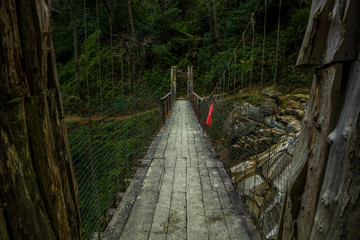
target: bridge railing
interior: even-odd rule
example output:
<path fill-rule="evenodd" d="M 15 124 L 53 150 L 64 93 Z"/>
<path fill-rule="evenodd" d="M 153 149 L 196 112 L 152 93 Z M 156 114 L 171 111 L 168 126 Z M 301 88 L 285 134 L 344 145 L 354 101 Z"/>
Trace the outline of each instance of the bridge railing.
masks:
<path fill-rule="evenodd" d="M 172 92 L 168 92 L 164 97 L 160 98 L 160 105 L 162 116 L 162 122 L 164 125 L 167 118 L 171 112 L 171 109 L 173 102 Z"/>
<path fill-rule="evenodd" d="M 275 120 L 271 113 L 264 109 L 257 107 L 225 94 L 215 95 L 210 98 L 202 98 L 193 92 L 189 100 L 193 108 L 195 114 L 204 131 L 209 138 L 224 166 L 236 189 L 246 206 L 251 217 L 263 239 L 275 239 L 282 206 L 283 198 L 290 175 L 291 163 L 297 139 L 294 135 L 284 131 Z M 211 126 L 206 124 L 210 106 L 212 100 L 214 103 L 214 110 L 212 114 L 212 122 Z"/>
<path fill-rule="evenodd" d="M 150 94 L 144 93 L 140 93 L 132 96 L 124 96 L 119 99 L 112 101 L 104 102 L 101 107 L 80 110 L 73 114 L 67 114 L 66 119 L 68 130 L 69 143 L 79 191 L 80 212 L 82 224 L 82 233 L 83 239 L 89 239 L 94 233 L 103 231 L 113 214 L 115 209 L 127 187 L 140 162 L 144 157 L 155 135 L 162 125 L 161 115 L 159 105 Z"/>

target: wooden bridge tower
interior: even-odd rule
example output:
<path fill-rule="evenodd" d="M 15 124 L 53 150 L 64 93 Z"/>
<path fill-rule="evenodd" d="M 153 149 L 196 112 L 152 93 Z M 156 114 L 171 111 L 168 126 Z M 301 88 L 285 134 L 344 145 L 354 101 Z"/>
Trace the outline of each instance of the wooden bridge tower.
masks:
<path fill-rule="evenodd" d="M 177 68 L 177 66 L 171 66 L 171 86 L 172 100 L 175 100 L 177 97 L 177 92 L 176 85 L 177 77 L 182 78 L 187 78 L 187 97 L 189 98 L 191 97 L 191 93 L 193 89 L 193 66 L 187 66 L 187 70 L 186 72 L 182 70 Z"/>

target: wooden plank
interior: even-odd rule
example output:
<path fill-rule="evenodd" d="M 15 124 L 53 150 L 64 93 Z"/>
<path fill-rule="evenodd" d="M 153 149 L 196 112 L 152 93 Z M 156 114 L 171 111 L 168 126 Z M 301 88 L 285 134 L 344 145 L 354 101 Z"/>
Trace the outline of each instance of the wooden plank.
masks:
<path fill-rule="evenodd" d="M 208 170 L 205 168 L 200 170 L 200 174 L 204 204 L 205 208 L 206 219 L 209 232 L 209 239 L 230 239 L 230 237 L 226 223 L 224 214 L 223 213 L 221 204 L 217 194 L 212 188 L 210 181 Z"/>
<path fill-rule="evenodd" d="M 187 238 L 191 240 L 194 239 L 208 239 L 208 232 L 205 215 L 205 210 L 203 201 L 201 188 L 200 177 L 197 169 L 189 167 L 187 170 Z"/>
<path fill-rule="evenodd" d="M 186 232 L 187 234 L 186 215 L 187 217 L 186 200 L 186 181 L 187 183 L 186 174 L 187 170 L 186 166 L 187 166 L 186 158 L 178 158 L 176 164 L 174 179 L 174 183 L 172 191 L 172 195 L 170 211 L 168 224 L 167 235 L 167 239 L 175 239 L 173 240 L 182 239 L 187 239 Z"/>
<path fill-rule="evenodd" d="M 150 234 L 150 239 L 166 239 L 166 237 L 170 207 L 171 200 L 175 168 L 166 168 L 165 171 L 163 180 L 161 186 L 160 192 L 159 199 L 156 205 L 156 209 L 152 226 Z"/>
<path fill-rule="evenodd" d="M 172 194 L 171 206 L 170 209 L 168 225 L 167 234 L 167 239 L 170 240 L 183 240 L 187 239 L 187 226 L 186 221 L 187 223 L 186 214 L 187 216 L 186 207 L 186 192 L 178 191 L 174 191 Z M 185 187 L 186 189 L 186 184 Z"/>
<path fill-rule="evenodd" d="M 209 169 L 209 174 L 211 182 L 213 189 L 217 192 L 223 211 L 228 229 L 231 239 L 250 239 L 248 232 L 245 225 L 239 212 L 235 207 L 228 194 L 222 179 L 217 169 Z"/>
<path fill-rule="evenodd" d="M 164 159 L 154 159 L 146 175 L 141 187 L 140 192 L 137 198 L 128 220 L 121 235 L 120 239 L 147 239 L 150 233 L 153 221 L 155 211 L 155 207 L 158 200 L 159 194 L 158 189 L 162 178 L 163 172 Z"/>

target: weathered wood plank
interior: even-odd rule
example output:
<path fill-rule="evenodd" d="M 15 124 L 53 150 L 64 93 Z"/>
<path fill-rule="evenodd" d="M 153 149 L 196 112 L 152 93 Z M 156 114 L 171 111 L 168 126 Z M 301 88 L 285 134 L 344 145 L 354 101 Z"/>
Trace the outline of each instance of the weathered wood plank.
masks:
<path fill-rule="evenodd" d="M 200 178 L 197 168 L 188 167 L 187 170 L 187 235 L 188 239 L 208 239 L 208 232 L 205 215 L 205 210 L 203 201 L 201 187 Z"/>
<path fill-rule="evenodd" d="M 138 195 L 135 203 L 125 226 L 122 232 L 120 239 L 147 239 L 150 233 L 153 221 L 155 211 L 155 207 L 159 197 L 159 192 L 158 190 L 163 173 L 164 159 L 153 159 L 151 166 L 148 170 L 144 180 L 143 180 L 139 195 Z"/>
<path fill-rule="evenodd" d="M 187 222 L 186 199 L 186 192 L 178 191 L 174 191 L 172 194 L 171 206 L 170 211 L 167 232 L 167 239 L 170 240 L 178 240 L 187 239 L 187 226 L 186 222 Z M 186 184 L 185 187 L 186 189 Z"/>
<path fill-rule="evenodd" d="M 240 214 L 237 209 L 236 209 L 227 192 L 225 186 L 217 168 L 214 169 L 209 169 L 209 174 L 211 182 L 213 189 L 217 192 L 219 201 L 220 201 L 223 211 L 231 239 L 250 239 L 245 225 Z"/>
<path fill-rule="evenodd" d="M 186 178 L 187 174 L 187 158 L 178 158 L 176 164 L 172 194 L 171 204 L 168 224 L 167 235 L 167 239 L 175 239 L 173 240 L 182 239 L 187 239 L 187 226 L 186 222 L 187 214 L 186 198 L 187 180 Z"/>
<path fill-rule="evenodd" d="M 162 182 L 158 201 L 156 205 L 156 209 L 152 226 L 150 234 L 150 239 L 166 239 L 166 237 L 170 208 L 172 192 L 175 168 L 166 168 L 165 170 L 164 177 Z"/>
<path fill-rule="evenodd" d="M 209 232 L 209 239 L 231 239 L 228 230 L 220 201 L 216 192 L 212 190 L 208 170 L 205 168 L 200 170 L 200 174 L 202 189 L 204 203 L 205 209 L 206 219 Z"/>

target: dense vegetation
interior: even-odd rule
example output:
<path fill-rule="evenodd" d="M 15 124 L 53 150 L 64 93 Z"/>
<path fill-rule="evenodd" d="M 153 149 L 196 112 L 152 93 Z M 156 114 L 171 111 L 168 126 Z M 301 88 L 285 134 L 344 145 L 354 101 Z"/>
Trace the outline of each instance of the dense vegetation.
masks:
<path fill-rule="evenodd" d="M 118 34 L 112 28 L 113 48 L 111 48 L 111 35 L 108 15 L 102 1 L 98 0 L 98 19 L 96 9 L 96 1 L 86 1 L 86 10 L 84 11 L 84 0 L 75 0 L 61 1 L 53 1 L 52 22 L 52 35 L 57 59 L 59 78 L 66 105 L 81 104 L 80 95 L 84 100 L 87 94 L 86 71 L 89 75 L 90 98 L 95 102 L 100 98 L 99 81 L 101 75 L 102 93 L 105 101 L 112 99 L 113 88 L 117 97 L 127 96 L 136 86 L 136 70 L 142 71 L 146 81 L 157 97 L 169 91 L 170 66 L 175 65 L 182 67 L 189 65 L 194 65 L 194 89 L 201 94 L 207 94 L 215 85 L 239 41 L 258 0 L 225 0 L 221 1 L 189 0 L 178 1 L 170 0 L 135 0 L 131 1 L 119 0 L 108 1 L 115 18 L 135 59 L 135 66 L 130 66 L 128 57 L 119 40 Z M 307 86 L 309 82 L 309 74 L 304 73 L 294 67 L 298 50 L 300 47 L 309 12 L 310 0 L 282 0 L 279 54 L 279 73 L 277 82 L 282 85 L 294 87 Z M 250 71 L 255 84 L 260 82 L 261 66 L 263 54 L 264 7 L 262 3 L 255 19 L 254 45 L 252 43 L 252 26 L 246 36 L 244 56 L 241 48 L 236 67 L 236 91 L 240 90 L 240 84 L 243 75 L 244 86 L 248 86 Z M 273 83 L 278 17 L 278 0 L 268 0 L 265 55 L 265 69 L 264 82 L 269 85 Z M 73 40 L 73 9 L 75 9 L 76 16 L 79 59 L 79 81 L 81 89 L 77 92 Z M 252 45 L 254 62 L 252 69 L 250 59 Z M 129 3 L 130 3 L 132 18 L 129 18 Z M 84 12 L 86 12 L 86 27 L 84 23 Z M 114 77 L 111 76 L 113 63 Z M 214 15 L 214 6 L 216 11 L 216 19 Z M 85 26 L 87 36 L 85 40 Z M 244 74 L 240 73 L 244 68 Z"/>
<path fill-rule="evenodd" d="M 87 238 L 104 227 L 99 221 L 99 216 L 107 216 L 107 209 L 113 206 L 116 193 L 126 189 L 125 180 L 131 176 L 130 169 L 148 146 L 154 133 L 160 128 L 160 117 L 157 106 L 139 79 L 137 72 L 140 71 L 151 90 L 158 98 L 170 91 L 170 65 L 184 68 L 188 65 L 194 65 L 194 89 L 201 95 L 209 94 L 217 82 L 240 40 L 258 0 L 231 1 L 201 0 L 185 0 L 181 1 L 169 0 L 107 0 L 119 29 L 109 24 L 109 16 L 101 0 L 96 1 L 72 0 L 55 0 L 52 4 L 52 36 L 56 55 L 59 78 L 65 109 L 68 115 L 67 120 L 71 152 L 79 189 L 83 237 Z M 249 87 L 250 77 L 255 87 L 260 85 L 261 71 L 264 56 L 264 85 L 272 85 L 274 81 L 276 55 L 278 20 L 278 0 L 267 0 L 266 41 L 263 49 L 264 18 L 265 8 L 261 5 L 246 37 L 244 46 L 238 53 L 236 64 L 232 65 L 231 73 L 228 77 L 235 78 L 235 89 L 231 92 L 238 92 L 242 87 Z M 309 12 L 309 0 L 283 0 L 279 44 L 279 64 L 277 82 L 286 91 L 309 85 L 310 81 L 309 74 L 294 68 L 298 50 L 300 47 Z M 136 64 L 133 64 L 120 39 L 119 34 L 114 30 L 120 30 Z M 178 93 L 185 95 L 185 81 L 178 81 Z M 259 104 L 261 96 L 250 96 L 252 102 Z M 74 46 L 74 36 L 76 36 L 78 51 Z M 76 62 L 78 62 L 78 71 L 76 74 Z M 88 109 L 88 99 L 92 109 Z M 92 116 L 84 116 L 90 112 Z"/>

